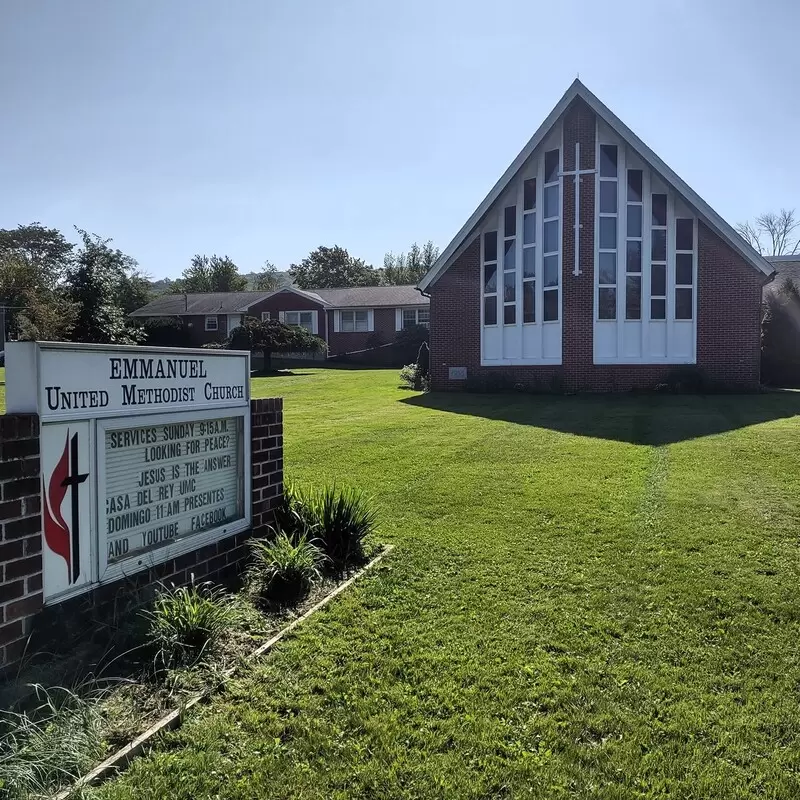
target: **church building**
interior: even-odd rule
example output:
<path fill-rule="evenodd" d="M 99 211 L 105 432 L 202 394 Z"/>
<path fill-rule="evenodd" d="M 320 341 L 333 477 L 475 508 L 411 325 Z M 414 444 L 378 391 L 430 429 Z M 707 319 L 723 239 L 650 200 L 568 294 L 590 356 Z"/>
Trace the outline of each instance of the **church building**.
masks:
<path fill-rule="evenodd" d="M 604 391 L 654 387 L 679 371 L 696 370 L 711 382 L 747 389 L 759 386 L 761 293 L 775 269 L 761 256 L 588 89 L 576 80 L 417 287 L 431 299 L 431 377 L 433 390 L 450 390 L 481 383 L 569 391 Z"/>

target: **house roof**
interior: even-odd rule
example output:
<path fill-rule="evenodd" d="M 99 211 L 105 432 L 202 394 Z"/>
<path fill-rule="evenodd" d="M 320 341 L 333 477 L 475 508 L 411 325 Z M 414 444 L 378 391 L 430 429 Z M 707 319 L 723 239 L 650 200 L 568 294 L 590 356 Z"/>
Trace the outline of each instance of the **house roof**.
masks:
<path fill-rule="evenodd" d="M 753 267 L 766 275 L 771 275 L 774 271 L 771 265 L 758 253 L 657 155 L 645 144 L 583 84 L 577 78 L 568 89 L 536 132 L 450 243 L 418 285 L 423 292 L 434 283 L 452 263 L 460 252 L 463 245 L 467 244 L 483 218 L 526 162 L 574 100 L 580 97 L 611 128 L 636 151 L 638 155 L 666 180 L 692 205 L 709 226 Z"/>
<path fill-rule="evenodd" d="M 141 308 L 131 312 L 130 316 L 137 317 L 152 317 L 198 315 L 225 313 L 242 313 L 251 305 L 270 296 L 272 292 L 229 292 L 170 294 L 162 295 Z"/>
<path fill-rule="evenodd" d="M 392 307 L 428 305 L 430 301 L 413 286 L 378 286 L 376 287 L 362 287 L 319 289 L 315 290 L 316 294 L 321 297 L 326 304 L 333 308 L 360 307 Z"/>
<path fill-rule="evenodd" d="M 289 292 L 309 298 L 326 308 L 369 307 L 394 307 L 428 305 L 430 300 L 419 293 L 414 286 L 386 286 L 382 287 L 360 287 L 311 290 L 302 290 L 295 287 L 286 287 L 275 292 L 233 292 L 168 294 L 157 298 L 141 308 L 131 312 L 131 317 L 158 317 L 246 313 L 250 307 L 280 293 Z"/>
<path fill-rule="evenodd" d="M 783 282 L 783 278 L 788 278 L 800 288 L 800 254 L 795 254 L 786 256 L 767 256 L 766 259 L 771 265 L 776 273 L 776 277 L 771 286 L 777 289 Z"/>

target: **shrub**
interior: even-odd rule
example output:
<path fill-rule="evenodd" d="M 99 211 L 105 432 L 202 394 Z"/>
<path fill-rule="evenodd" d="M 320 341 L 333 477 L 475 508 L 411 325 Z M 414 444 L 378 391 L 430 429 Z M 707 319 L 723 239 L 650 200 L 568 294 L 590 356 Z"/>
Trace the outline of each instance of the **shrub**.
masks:
<path fill-rule="evenodd" d="M 94 704 L 65 689 L 46 690 L 40 686 L 35 686 L 36 697 L 40 700 L 40 705 L 28 713 L 0 712 L 0 797 L 9 800 L 22 800 L 49 795 L 62 786 L 75 780 L 92 767 L 103 754 L 103 743 L 100 717 Z"/>
<path fill-rule="evenodd" d="M 400 378 L 404 386 L 419 391 L 429 391 L 429 378 L 427 372 L 420 363 L 405 365 L 400 372 Z"/>
<path fill-rule="evenodd" d="M 341 568 L 349 564 L 363 562 L 365 555 L 364 541 L 376 529 L 377 515 L 368 498 L 360 491 L 350 488 L 338 488 L 334 485 L 323 489 L 317 495 L 316 529 L 326 556 L 336 568 Z"/>
<path fill-rule="evenodd" d="M 214 587 L 209 583 L 195 584 L 193 579 L 189 587 L 162 586 L 155 597 L 152 609 L 142 612 L 149 624 L 148 643 L 156 649 L 156 663 L 166 668 L 191 665 L 197 662 L 206 650 L 217 642 L 224 631 L 234 622 L 234 611 L 225 593 L 219 587 Z"/>
<path fill-rule="evenodd" d="M 363 562 L 365 553 L 364 540 L 376 527 L 377 515 L 368 498 L 360 491 L 350 488 L 339 488 L 335 485 L 321 489 L 303 489 L 294 484 L 289 484 L 285 491 L 283 501 L 276 514 L 278 529 L 284 531 L 296 543 L 302 538 L 315 537 L 329 562 L 335 569 L 341 569 L 349 564 Z"/>
<path fill-rule="evenodd" d="M 303 536 L 295 540 L 287 532 L 280 531 L 273 540 L 250 539 L 253 562 L 250 568 L 250 578 L 251 584 L 261 597 L 279 605 L 293 605 L 308 594 L 311 587 L 321 576 L 321 567 L 326 558 L 317 546 Z"/>

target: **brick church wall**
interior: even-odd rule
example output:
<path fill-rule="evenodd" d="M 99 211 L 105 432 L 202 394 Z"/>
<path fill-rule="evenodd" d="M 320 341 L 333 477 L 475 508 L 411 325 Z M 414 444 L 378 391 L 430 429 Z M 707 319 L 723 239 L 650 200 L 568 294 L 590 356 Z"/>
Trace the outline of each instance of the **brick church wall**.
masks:
<path fill-rule="evenodd" d="M 183 586 L 192 580 L 228 583 L 236 580 L 247 557 L 246 541 L 252 536 L 265 533 L 283 492 L 283 439 L 282 398 L 251 400 L 252 482 L 252 529 L 220 540 L 117 581 L 99 586 L 83 594 L 49 606 L 43 606 L 42 581 L 42 541 L 39 421 L 36 415 L 0 415 L 0 675 L 9 674 L 20 659 L 42 648 L 54 651 L 74 646 L 76 642 L 102 633 L 115 623 L 121 610 L 135 609 L 150 597 L 159 581 Z"/>
<path fill-rule="evenodd" d="M 595 181 L 591 177 L 582 179 L 580 203 L 580 276 L 574 276 L 575 240 L 574 221 L 575 189 L 572 180 L 563 180 L 562 290 L 563 294 L 562 365 L 500 366 L 485 367 L 480 365 L 480 312 L 481 294 L 480 241 L 477 235 L 429 291 L 431 295 L 431 377 L 433 390 L 459 390 L 476 384 L 493 385 L 513 384 L 529 390 L 606 391 L 651 388 L 669 378 L 677 365 L 593 365 Z M 760 377 L 760 329 L 762 288 L 767 279 L 752 268 L 744 259 L 701 222 L 698 237 L 698 287 L 697 366 L 710 381 L 745 390 L 758 388 Z M 595 114 L 580 98 L 572 103 L 563 116 L 563 161 L 565 171 L 574 169 L 576 141 L 580 143 L 581 169 L 595 169 Z M 467 367 L 468 380 L 450 380 L 449 367 Z"/>

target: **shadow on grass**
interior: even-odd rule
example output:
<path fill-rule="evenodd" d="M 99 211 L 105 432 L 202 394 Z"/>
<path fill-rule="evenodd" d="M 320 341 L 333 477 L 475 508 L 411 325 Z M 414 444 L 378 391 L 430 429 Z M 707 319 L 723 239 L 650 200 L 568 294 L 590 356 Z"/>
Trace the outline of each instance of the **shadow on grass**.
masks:
<path fill-rule="evenodd" d="M 570 396 L 503 394 L 431 393 L 400 399 L 401 403 L 452 413 L 498 420 L 583 436 L 621 441 L 639 445 L 663 445 L 726 432 L 766 422 L 800 416 L 800 393 L 786 392 L 759 394 L 725 395 L 580 395 Z"/>
<path fill-rule="evenodd" d="M 251 371 L 251 378 L 276 378 L 302 376 L 312 375 L 314 373 L 308 372 L 298 372 L 287 369 L 282 369 L 280 370 L 258 370 Z"/>

